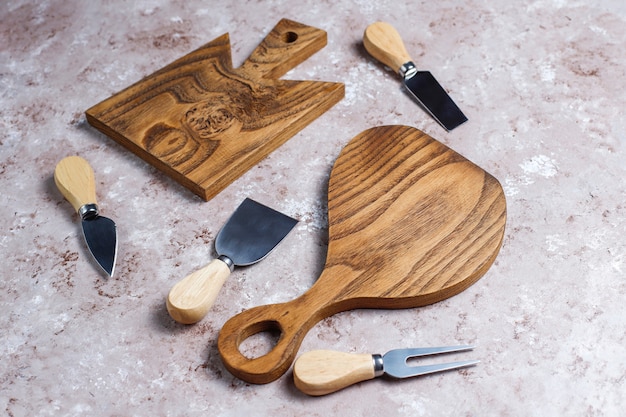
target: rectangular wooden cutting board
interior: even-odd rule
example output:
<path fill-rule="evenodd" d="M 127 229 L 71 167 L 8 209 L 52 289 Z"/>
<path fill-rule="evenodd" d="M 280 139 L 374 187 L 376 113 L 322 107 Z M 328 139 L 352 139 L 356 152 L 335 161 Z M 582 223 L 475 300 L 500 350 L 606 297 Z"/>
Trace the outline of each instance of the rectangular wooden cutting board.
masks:
<path fill-rule="evenodd" d="M 331 82 L 280 80 L 280 77 L 326 45 L 326 32 L 283 18 L 239 68 L 233 68 L 229 35 L 225 34 L 148 76 L 138 82 L 87 110 L 86 117 L 90 124 L 207 201 L 343 98 L 344 84 Z"/>

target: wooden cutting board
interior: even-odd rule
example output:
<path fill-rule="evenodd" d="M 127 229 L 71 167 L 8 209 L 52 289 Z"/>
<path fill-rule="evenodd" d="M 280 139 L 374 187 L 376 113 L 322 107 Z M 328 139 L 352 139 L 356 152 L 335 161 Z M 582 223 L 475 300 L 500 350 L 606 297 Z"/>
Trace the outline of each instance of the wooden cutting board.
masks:
<path fill-rule="evenodd" d="M 89 123 L 127 148 L 207 201 L 344 97 L 344 84 L 328 82 L 279 80 L 280 77 L 326 45 L 326 32 L 283 18 L 238 69 L 232 67 L 229 35 L 225 34 L 148 76 L 131 86 L 87 110 L 86 116 Z"/>
<path fill-rule="evenodd" d="M 328 195 L 329 241 L 325 267 L 320 277 L 308 291 L 291 302 L 256 307 L 245 311 L 227 321 L 221 330 L 218 339 L 218 349 L 227 369 L 239 378 L 252 383 L 267 383 L 276 379 L 289 369 L 306 334 L 319 321 L 338 312 L 359 308 L 405 308 L 422 306 L 440 301 L 463 291 L 485 274 L 495 259 L 503 240 L 506 220 L 506 201 L 501 185 L 494 177 L 459 154 L 419 130 L 405 126 L 383 126 L 367 130 L 353 138 L 341 152 L 331 172 Z M 249 336 L 266 331 L 281 332 L 278 342 L 268 354 L 257 358 L 247 358 L 239 350 L 240 344 Z M 378 337 L 373 327 L 371 337 Z"/>

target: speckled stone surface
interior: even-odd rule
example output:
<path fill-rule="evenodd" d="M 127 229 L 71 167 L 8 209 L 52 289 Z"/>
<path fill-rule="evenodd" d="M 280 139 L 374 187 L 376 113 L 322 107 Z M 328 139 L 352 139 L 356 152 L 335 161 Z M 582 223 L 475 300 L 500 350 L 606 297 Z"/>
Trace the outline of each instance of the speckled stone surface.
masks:
<path fill-rule="evenodd" d="M 297 0 L 256 2 L 174 1 L 7 1 L 0 4 L 0 230 L 0 256 L 4 262 L 0 282 L 0 413 L 10 416 L 225 416 L 262 415 L 275 416 L 619 416 L 626 401 L 626 57 L 626 3 L 620 0 L 574 1 L 394 1 L 306 2 Z M 421 129 L 492 173 L 504 186 L 508 207 L 507 232 L 499 257 L 485 276 L 465 292 L 432 306 L 405 310 L 355 310 L 325 319 L 309 332 L 299 352 L 320 348 L 381 354 L 395 347 L 476 344 L 476 351 L 449 359 L 481 359 L 472 369 L 407 380 L 375 379 L 322 398 L 307 397 L 294 387 L 291 372 L 268 385 L 252 385 L 235 378 L 221 365 L 216 346 L 217 333 L 227 319 L 252 306 L 294 299 L 313 284 L 323 268 L 327 240 L 326 189 L 332 163 L 348 140 L 369 127 L 399 123 Z M 346 98 L 207 203 L 88 125 L 83 111 L 155 70 L 228 31 L 237 67 L 283 16 L 328 31 L 328 45 L 283 78 L 345 82 Z M 170 286 L 214 257 L 213 240 L 226 219 L 246 196 L 300 219 L 298 226 L 269 257 L 257 265 L 234 270 L 209 315 L 195 326 L 182 326 L 170 320 L 163 303 Z M 404 93 L 398 77 L 368 56 L 360 42 L 365 26 L 380 19 L 396 26 L 418 66 L 432 71 L 470 119 L 448 134 Z M 53 169 L 60 158 L 80 154 L 94 166 L 101 213 L 117 221 L 120 249 L 116 273 L 112 280 L 101 277 L 87 253 L 76 214 L 54 186 Z M 241 348 L 255 354 L 267 348 L 267 341 L 256 337 Z"/>

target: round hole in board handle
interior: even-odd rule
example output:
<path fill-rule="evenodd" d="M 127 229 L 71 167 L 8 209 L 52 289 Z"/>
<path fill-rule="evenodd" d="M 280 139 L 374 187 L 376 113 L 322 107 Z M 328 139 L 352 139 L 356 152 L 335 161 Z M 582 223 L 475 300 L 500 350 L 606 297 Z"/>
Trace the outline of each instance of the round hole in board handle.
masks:
<path fill-rule="evenodd" d="M 298 34 L 297 33 L 292 31 L 287 31 L 289 32 L 285 32 L 282 36 L 284 42 L 287 43 L 291 43 L 295 42 L 298 38 Z"/>
<path fill-rule="evenodd" d="M 238 349 L 241 354 L 248 359 L 253 360 L 265 356 L 273 350 L 282 335 L 282 330 L 280 324 L 275 321 L 270 320 L 268 321 L 262 322 L 248 328 L 244 332 L 239 343 Z"/>

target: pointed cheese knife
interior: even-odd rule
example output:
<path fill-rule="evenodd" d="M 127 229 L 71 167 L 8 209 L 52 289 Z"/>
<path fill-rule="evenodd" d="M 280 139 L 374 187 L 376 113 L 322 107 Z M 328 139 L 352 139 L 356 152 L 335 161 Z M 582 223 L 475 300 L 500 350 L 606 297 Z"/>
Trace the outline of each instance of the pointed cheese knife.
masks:
<path fill-rule="evenodd" d="M 86 160 L 78 156 L 70 156 L 61 160 L 57 165 L 54 172 L 54 179 L 58 188 L 63 195 L 72 205 L 81 217 L 83 233 L 89 249 L 91 253 L 99 265 L 109 277 L 113 277 L 117 252 L 117 239 L 115 223 L 111 219 L 100 216 L 95 193 L 95 178 L 93 170 Z"/>
<path fill-rule="evenodd" d="M 443 126 L 446 130 L 450 131 L 468 120 L 462 112 L 429 71 L 418 71 L 406 50 L 403 42 L 399 34 L 393 26 L 384 22 L 376 22 L 366 28 L 363 38 L 363 44 L 368 53 L 381 62 L 400 74 L 406 87 L 435 120 Z"/>

